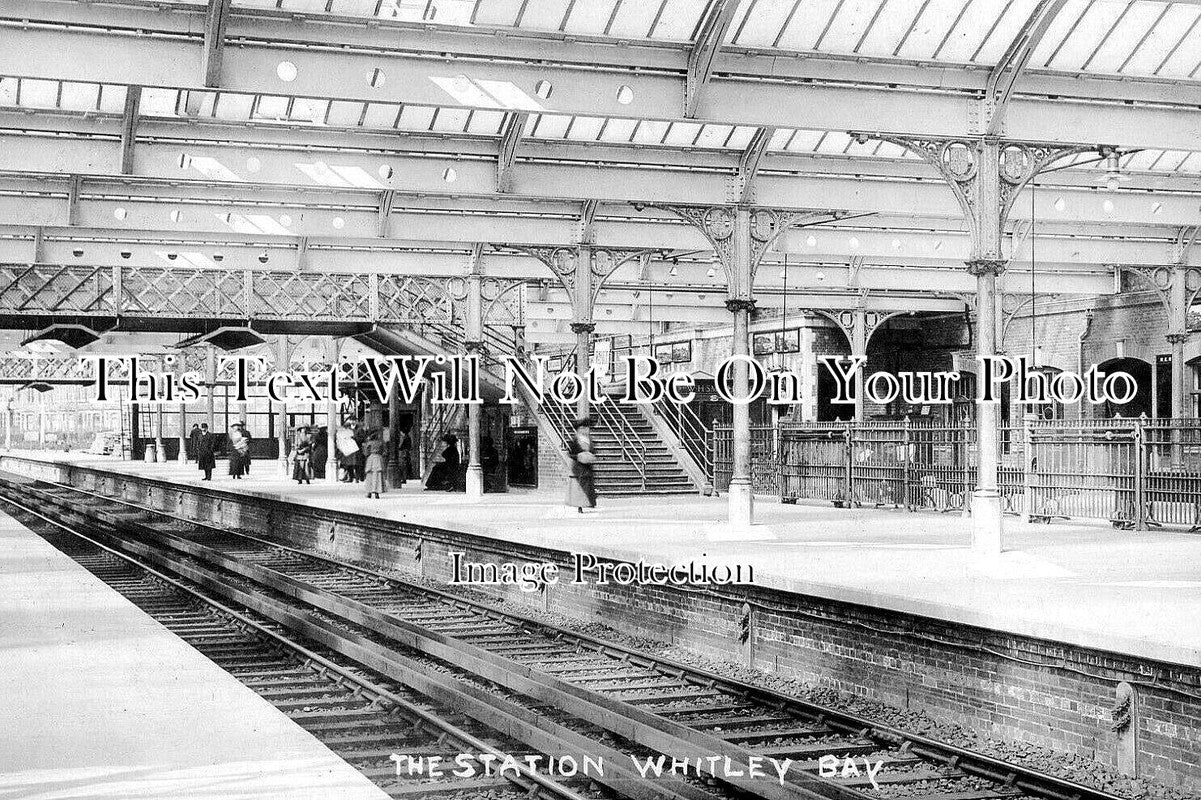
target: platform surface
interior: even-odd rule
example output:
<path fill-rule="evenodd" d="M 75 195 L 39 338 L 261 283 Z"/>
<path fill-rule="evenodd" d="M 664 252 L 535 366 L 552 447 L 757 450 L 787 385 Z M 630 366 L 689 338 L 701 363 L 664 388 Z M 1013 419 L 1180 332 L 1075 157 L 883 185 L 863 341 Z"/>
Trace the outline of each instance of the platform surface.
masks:
<path fill-rule="evenodd" d="M 131 462 L 59 453 L 32 456 L 89 466 L 439 527 L 517 542 L 626 559 L 670 564 L 692 562 L 751 564 L 756 584 L 1179 664 L 1201 665 L 1201 535 L 1172 531 L 1124 532 L 1102 524 L 1025 524 L 1006 517 L 1005 552 L 999 557 L 980 556 L 969 547 L 970 521 L 959 515 L 879 509 L 838 509 L 830 505 L 784 505 L 771 498 L 756 502 L 756 525 L 747 533 L 734 533 L 725 526 L 726 500 L 696 496 L 601 498 L 599 507 L 582 515 L 563 506 L 561 486 L 543 491 L 485 495 L 485 501 L 470 501 L 461 494 L 421 491 L 414 481 L 378 500 L 365 498 L 359 485 L 317 482 L 302 487 L 282 477 L 277 461 L 256 462 L 251 477 L 238 481 L 220 475 L 202 484 L 193 464 Z"/>
<path fill-rule="evenodd" d="M 224 800 L 249 798 L 303 800 L 374 800 L 388 796 L 287 717 L 66 556 L 0 509 L 0 795 L 0 799 L 57 800 L 76 798 Z"/>

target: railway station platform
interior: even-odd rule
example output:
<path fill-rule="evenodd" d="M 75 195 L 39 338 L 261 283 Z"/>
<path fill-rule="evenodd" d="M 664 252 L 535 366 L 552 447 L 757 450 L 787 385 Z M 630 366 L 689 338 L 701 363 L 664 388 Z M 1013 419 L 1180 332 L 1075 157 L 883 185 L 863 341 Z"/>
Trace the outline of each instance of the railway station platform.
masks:
<path fill-rule="evenodd" d="M 560 488 L 486 495 L 482 503 L 451 493 L 422 491 L 415 481 L 376 500 L 363 497 L 358 485 L 319 483 L 301 486 L 280 476 L 277 462 L 256 462 L 249 478 L 238 482 L 219 475 L 204 483 L 192 464 L 131 462 L 70 453 L 12 453 L 16 456 L 137 476 L 453 531 L 536 548 L 585 553 L 625 561 L 751 565 L 756 585 L 786 593 L 869 607 L 1115 654 L 1182 665 L 1201 665 L 1201 536 L 1175 532 L 1118 530 L 1096 523 L 1022 524 L 1014 518 L 1006 520 L 1006 551 L 999 557 L 980 556 L 969 547 L 969 523 L 962 516 L 886 509 L 840 509 L 827 505 L 785 505 L 766 497 L 756 504 L 757 524 L 748 532 L 731 532 L 725 524 L 725 500 L 700 497 L 602 498 L 599 507 L 582 515 L 562 505 Z"/>
<path fill-rule="evenodd" d="M 0 509 L 0 664 L 0 697 L 5 698 L 5 735 L 0 736 L 0 797 L 52 800 L 86 798 L 222 800 L 262 798 L 302 800 L 371 800 L 388 796 L 288 718 L 65 555 Z"/>

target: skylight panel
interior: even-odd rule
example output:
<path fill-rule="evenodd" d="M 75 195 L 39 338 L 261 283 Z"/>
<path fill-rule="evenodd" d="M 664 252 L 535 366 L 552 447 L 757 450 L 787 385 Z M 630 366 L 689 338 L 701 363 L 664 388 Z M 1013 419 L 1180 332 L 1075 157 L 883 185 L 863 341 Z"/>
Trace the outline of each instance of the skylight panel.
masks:
<path fill-rule="evenodd" d="M 515 25 L 522 5 L 522 0 L 480 0 L 476 5 L 472 22 L 477 25 L 511 27 Z"/>
<path fill-rule="evenodd" d="M 335 100 L 331 102 L 327 121 L 327 125 L 338 127 L 358 127 L 364 110 L 364 103 Z M 391 119 L 395 121 L 395 108 Z M 392 127 L 390 122 L 388 127 Z"/>
<path fill-rule="evenodd" d="M 568 127 L 566 135 L 568 139 L 575 141 L 597 141 L 600 137 L 602 128 L 605 124 L 605 119 L 598 117 L 576 116 Z"/>
<path fill-rule="evenodd" d="M 148 87 L 142 90 L 139 112 L 142 116 L 165 117 L 177 116 L 177 105 L 179 98 L 178 90 Z"/>
<path fill-rule="evenodd" d="M 820 47 L 825 52 L 852 53 L 881 8 L 882 0 L 845 0 L 822 39 Z"/>
<path fill-rule="evenodd" d="M 772 47 L 795 17 L 808 14 L 807 8 L 812 4 L 812 0 L 759 0 L 753 3 L 753 9 L 748 6 L 746 14 L 732 23 L 732 43 L 740 46 L 753 47 Z"/>
<path fill-rule="evenodd" d="M 705 124 L 696 143 L 697 147 L 710 148 L 721 148 L 729 137 L 733 130 L 732 126 L 719 124 Z"/>
<path fill-rule="evenodd" d="M 73 82 L 66 82 L 62 84 L 60 98 L 60 107 L 65 110 L 78 111 L 92 111 L 98 109 L 100 84 Z"/>
<path fill-rule="evenodd" d="M 702 127 L 700 123 L 682 122 L 678 122 L 672 125 L 665 141 L 666 144 L 677 146 L 691 146 L 696 137 L 700 132 Z"/>
<path fill-rule="evenodd" d="M 1121 70 L 1124 74 L 1152 75 L 1173 53 L 1173 49 L 1181 45 L 1198 23 L 1201 13 L 1201 7 L 1179 3 L 1173 4 L 1159 4 L 1165 9 L 1144 40 L 1137 47 Z M 1194 56 L 1200 58 L 1198 49 L 1193 49 Z M 1193 46 L 1201 48 L 1201 42 Z"/>
<path fill-rule="evenodd" d="M 250 119 L 254 107 L 255 95 L 236 93 L 224 93 L 216 108 L 216 116 L 224 120 L 245 121 Z"/>
<path fill-rule="evenodd" d="M 636 39 L 644 39 L 648 37 L 653 23 L 664 0 L 623 0 L 617 8 L 617 12 L 609 25 L 609 35 L 614 37 Z"/>
<path fill-rule="evenodd" d="M 34 108 L 56 108 L 58 103 L 58 81 L 23 79 L 21 83 L 20 94 L 20 106 Z"/>
<path fill-rule="evenodd" d="M 476 110 L 471 117 L 466 129 L 468 133 L 484 135 L 499 135 L 502 130 L 506 114 L 500 111 Z"/>
<path fill-rule="evenodd" d="M 555 31 L 559 30 L 568 9 L 571 4 L 571 0 L 526 0 L 514 23 L 519 27 L 524 29 L 544 31 Z"/>
<path fill-rule="evenodd" d="M 964 8 L 965 0 L 932 0 L 924 7 L 923 12 L 904 38 L 897 55 L 902 58 L 913 59 L 931 59 L 955 24 Z"/>
<path fill-rule="evenodd" d="M 704 13 L 705 4 L 694 0 L 667 0 L 653 32 L 653 38 L 677 41 L 690 41 L 697 26 Z"/>

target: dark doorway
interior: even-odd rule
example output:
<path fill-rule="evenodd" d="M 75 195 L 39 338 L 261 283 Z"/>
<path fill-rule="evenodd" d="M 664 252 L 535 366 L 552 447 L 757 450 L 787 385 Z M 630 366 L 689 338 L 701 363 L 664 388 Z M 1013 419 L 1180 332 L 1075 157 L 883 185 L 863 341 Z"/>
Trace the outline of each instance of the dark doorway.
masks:
<path fill-rule="evenodd" d="M 1140 359 L 1127 357 L 1104 362 L 1098 366 L 1099 371 L 1107 375 L 1118 372 L 1126 372 L 1137 384 L 1137 394 L 1130 402 L 1123 404 L 1105 402 L 1100 407 L 1103 416 L 1109 418 L 1117 416 L 1127 417 L 1152 416 L 1152 366 L 1147 362 Z"/>

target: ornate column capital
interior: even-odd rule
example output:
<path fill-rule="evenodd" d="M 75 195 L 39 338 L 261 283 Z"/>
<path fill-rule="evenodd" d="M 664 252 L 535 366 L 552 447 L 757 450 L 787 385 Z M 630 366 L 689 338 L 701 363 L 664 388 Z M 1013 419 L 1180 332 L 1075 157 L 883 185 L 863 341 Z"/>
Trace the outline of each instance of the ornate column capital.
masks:
<path fill-rule="evenodd" d="M 1004 272 L 1006 265 L 1005 261 L 997 259 L 973 259 L 965 262 L 965 263 L 970 274 L 974 276 L 988 275 L 999 276 Z"/>
<path fill-rule="evenodd" d="M 756 300 L 745 298 L 730 298 L 725 301 L 726 309 L 732 313 L 742 311 L 753 312 L 756 307 Z"/>
<path fill-rule="evenodd" d="M 571 322 L 570 327 L 571 331 L 576 334 L 585 333 L 590 333 L 594 331 L 596 326 L 594 322 Z"/>
<path fill-rule="evenodd" d="M 1192 332 L 1186 331 L 1181 332 L 1169 332 L 1165 337 L 1168 342 L 1173 345 L 1184 344 L 1190 337 Z"/>

